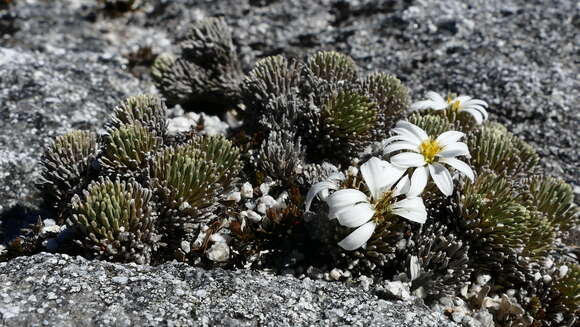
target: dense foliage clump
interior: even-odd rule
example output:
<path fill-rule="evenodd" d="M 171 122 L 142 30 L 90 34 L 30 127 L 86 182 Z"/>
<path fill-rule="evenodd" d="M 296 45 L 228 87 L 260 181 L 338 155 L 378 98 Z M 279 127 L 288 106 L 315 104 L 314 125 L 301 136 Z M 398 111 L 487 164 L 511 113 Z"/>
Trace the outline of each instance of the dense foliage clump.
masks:
<path fill-rule="evenodd" d="M 38 224 L 7 247 L 11 254 L 36 251 L 45 237 L 60 245 L 52 248 L 109 260 L 154 263 L 175 259 L 194 264 L 260 268 L 306 276 L 351 280 L 363 275 L 393 284 L 437 309 L 488 312 L 497 326 L 573 326 L 579 313 L 579 269 L 574 247 L 567 242 L 578 228 L 579 214 L 570 185 L 542 173 L 535 149 L 497 123 L 488 121 L 487 102 L 462 95 L 444 97 L 428 91 L 428 99 L 411 104 L 409 91 L 397 77 L 384 73 L 363 74 L 350 57 L 333 51 L 316 52 L 303 60 L 276 56 L 261 58 L 247 74 L 242 71 L 231 34 L 224 20 L 212 18 L 198 22 L 180 45 L 181 53 L 159 55 L 151 71 L 163 98 L 147 94 L 128 98 L 115 109 L 102 137 L 86 131 L 74 131 L 56 138 L 43 155 L 40 190 L 62 229 L 48 234 Z M 165 102 L 185 108 L 204 108 L 228 121 L 230 128 L 224 136 L 202 136 L 203 122 L 183 134 L 168 131 Z"/>

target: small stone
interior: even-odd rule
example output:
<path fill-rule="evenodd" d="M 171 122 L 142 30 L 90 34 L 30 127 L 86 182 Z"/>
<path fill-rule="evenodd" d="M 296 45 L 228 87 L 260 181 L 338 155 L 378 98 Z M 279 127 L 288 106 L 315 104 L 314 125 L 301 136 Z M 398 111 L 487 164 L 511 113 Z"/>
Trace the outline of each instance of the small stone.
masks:
<path fill-rule="evenodd" d="M 339 280 L 342 276 L 342 274 L 340 270 L 336 268 L 334 269 L 332 269 L 329 274 L 331 279 L 335 280 Z"/>
<path fill-rule="evenodd" d="M 251 199 L 253 196 L 253 189 L 252 185 L 248 182 L 245 182 L 241 187 L 240 193 L 241 193 L 242 198 L 246 198 Z"/>
<path fill-rule="evenodd" d="M 128 282 L 128 277 L 124 276 L 115 276 L 117 277 L 113 277 L 112 280 L 115 283 L 121 285 L 126 285 Z"/>
<path fill-rule="evenodd" d="M 187 254 L 188 253 L 191 251 L 191 246 L 190 242 L 186 241 L 182 241 L 180 245 L 181 250 L 185 253 Z"/>
<path fill-rule="evenodd" d="M 270 189 L 270 184 L 268 183 L 262 183 L 259 187 L 260 190 L 262 195 L 267 195 L 269 193 Z"/>
<path fill-rule="evenodd" d="M 272 196 L 266 195 L 261 197 L 260 197 L 257 202 L 257 206 L 256 210 L 263 215 L 266 214 L 267 209 L 274 207 L 277 203 L 277 202 Z"/>
<path fill-rule="evenodd" d="M 559 278 L 561 278 L 565 277 L 569 269 L 567 265 L 563 265 L 559 267 Z"/>
<path fill-rule="evenodd" d="M 237 203 L 238 202 L 241 200 L 241 192 L 231 192 L 226 198 L 227 201 L 233 201 Z"/>
<path fill-rule="evenodd" d="M 252 210 L 248 210 L 246 211 L 242 211 L 245 212 L 247 218 L 251 220 L 256 222 L 260 222 L 263 218 L 263 216 L 259 215 L 259 214 Z"/>
<path fill-rule="evenodd" d="M 228 245 L 224 243 L 220 242 L 219 243 L 215 243 L 208 249 L 206 254 L 207 258 L 215 262 L 224 262 L 228 260 L 230 255 L 230 250 Z"/>

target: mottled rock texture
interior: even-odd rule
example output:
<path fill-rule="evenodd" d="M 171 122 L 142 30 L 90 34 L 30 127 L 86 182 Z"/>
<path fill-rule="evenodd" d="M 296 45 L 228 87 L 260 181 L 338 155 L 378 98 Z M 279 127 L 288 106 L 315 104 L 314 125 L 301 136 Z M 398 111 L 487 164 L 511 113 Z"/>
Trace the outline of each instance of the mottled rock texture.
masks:
<path fill-rule="evenodd" d="M 383 71 L 397 75 L 412 91 L 413 100 L 421 99 L 427 90 L 470 94 L 490 102 L 491 119 L 507 124 L 509 129 L 535 146 L 542 157 L 541 166 L 551 175 L 566 179 L 580 195 L 579 108 L 578 55 L 580 51 L 580 8 L 575 1 L 481 0 L 465 1 L 397 0 L 239 0 L 217 1 L 187 0 L 152 0 L 136 11 L 112 18 L 93 0 L 14 0 L 10 6 L 0 0 L 0 216 L 5 230 L 40 204 L 34 185 L 39 175 L 38 159 L 51 138 L 77 128 L 99 131 L 113 106 L 128 95 L 154 91 L 146 67 L 157 53 L 175 50 L 175 44 L 183 37 L 190 23 L 208 16 L 223 16 L 232 28 L 235 43 L 246 72 L 261 57 L 278 54 L 301 57 L 320 49 L 341 51 L 351 56 L 365 72 Z M 329 323 L 369 325 L 372 321 L 394 326 L 413 326 L 411 317 L 400 312 L 407 304 L 389 304 L 359 290 L 342 285 L 300 281 L 242 272 L 206 271 L 175 264 L 155 268 L 114 265 L 61 256 L 41 255 L 29 258 L 19 258 L 0 266 L 1 295 L 0 322 L 16 326 L 29 324 L 70 325 L 171 325 L 163 321 L 175 321 L 174 325 L 207 324 L 251 325 L 316 324 L 317 319 Z M 439 318 L 417 309 L 417 317 L 437 326 Z M 279 308 L 276 299 L 293 303 L 290 309 Z"/>
<path fill-rule="evenodd" d="M 226 271 L 219 269 L 208 271 L 178 263 L 168 263 L 157 267 L 115 264 L 98 261 L 88 261 L 84 258 L 42 253 L 31 257 L 21 257 L 8 262 L 0 263 L 0 325 L 5 326 L 386 326 L 410 327 L 415 326 L 451 327 L 456 325 L 440 314 L 408 303 L 385 300 L 357 285 L 348 285 L 338 282 L 332 283 L 243 271 Z"/>

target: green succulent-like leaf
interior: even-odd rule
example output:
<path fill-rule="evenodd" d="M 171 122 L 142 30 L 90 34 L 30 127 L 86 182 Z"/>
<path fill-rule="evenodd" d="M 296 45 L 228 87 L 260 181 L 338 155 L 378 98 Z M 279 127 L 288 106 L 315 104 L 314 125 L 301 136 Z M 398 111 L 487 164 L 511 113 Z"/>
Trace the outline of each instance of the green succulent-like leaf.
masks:
<path fill-rule="evenodd" d="M 175 209 L 203 208 L 214 204 L 217 200 L 217 194 L 229 185 L 239 172 L 241 165 L 239 159 L 239 152 L 229 141 L 222 137 L 201 137 L 193 140 L 189 143 L 172 148 L 165 149 L 154 158 L 150 173 L 161 192 L 165 207 Z"/>
<path fill-rule="evenodd" d="M 241 98 L 240 87 L 244 76 L 231 36 L 231 31 L 222 18 L 207 18 L 193 24 L 186 38 L 181 44 L 181 56 L 174 58 L 169 55 L 160 56 L 156 61 L 152 72 L 157 86 L 169 104 L 180 104 L 184 106 L 201 105 L 208 111 L 215 111 L 222 112 L 230 109 L 239 103 Z"/>
<path fill-rule="evenodd" d="M 468 138 L 468 145 L 472 157 L 471 164 L 475 167 L 477 171 L 481 172 L 483 168 L 488 168 L 501 175 L 506 176 L 515 176 L 519 174 L 529 174 L 534 168 L 538 162 L 539 158 L 535 150 L 531 146 L 521 139 L 508 132 L 504 127 L 496 123 L 489 123 L 479 128 L 475 133 Z"/>
<path fill-rule="evenodd" d="M 192 139 L 192 144 L 202 151 L 205 160 L 210 161 L 218 166 L 216 173 L 218 177 L 215 181 L 225 188 L 227 188 L 238 174 L 241 169 L 240 154 L 238 149 L 233 144 L 233 143 L 222 136 L 205 136 Z"/>
<path fill-rule="evenodd" d="M 160 139 L 139 123 L 135 123 L 130 125 L 122 125 L 117 129 L 110 130 L 107 140 L 106 146 L 100 159 L 102 166 L 112 171 L 122 172 L 129 171 L 137 171 L 145 166 L 148 156 L 158 148 L 160 144 Z"/>
<path fill-rule="evenodd" d="M 108 129 L 119 128 L 123 125 L 129 125 L 138 123 L 154 132 L 158 136 L 162 137 L 165 136 L 167 129 L 166 114 L 167 108 L 161 99 L 157 95 L 143 94 L 129 97 L 114 109 L 112 120 L 108 125 Z"/>
<path fill-rule="evenodd" d="M 521 255 L 531 239 L 534 229 L 531 218 L 532 213 L 524 206 L 518 202 L 508 180 L 493 173 L 484 173 L 478 177 L 474 183 L 464 181 L 460 186 L 454 206 L 454 211 L 451 215 L 450 225 L 455 227 L 458 235 L 469 241 L 471 249 L 470 257 L 478 259 L 472 262 L 477 268 L 495 275 L 502 271 L 516 269 L 512 266 L 518 264 L 514 260 Z M 530 245 L 528 252 L 541 248 L 540 244 Z"/>
<path fill-rule="evenodd" d="M 580 314 L 580 264 L 572 264 L 568 266 L 568 271 L 565 276 L 557 281 L 553 287 L 556 292 L 555 301 L 553 310 L 563 313 L 567 322 L 577 321 Z"/>
<path fill-rule="evenodd" d="M 151 192 L 134 181 L 126 182 L 100 178 L 90 184 L 81 197 L 77 195 L 72 199 L 72 208 L 74 213 L 67 223 L 78 230 L 82 238 L 81 243 L 89 250 L 98 256 L 123 261 L 136 261 L 140 263 L 147 263 L 150 259 L 152 243 L 154 242 L 154 217 L 151 204 Z"/>
<path fill-rule="evenodd" d="M 280 96 L 292 93 L 292 90 L 299 86 L 300 82 L 300 71 L 298 62 L 294 61 L 290 62 L 283 56 L 274 56 L 260 59 L 255 65 L 248 75 L 242 86 L 243 92 L 248 101 L 263 106 L 270 100 Z"/>
<path fill-rule="evenodd" d="M 91 175 L 89 171 L 91 167 L 91 163 L 95 156 L 98 150 L 97 138 L 95 134 L 88 131 L 81 131 L 77 130 L 58 137 L 54 141 L 45 152 L 41 160 L 42 172 L 42 180 L 39 185 L 39 187 L 47 203 L 60 211 L 67 207 L 70 200 L 74 194 L 80 192 L 90 181 Z"/>
<path fill-rule="evenodd" d="M 533 177 L 529 183 L 529 189 L 523 195 L 523 199 L 531 210 L 536 210 L 545 215 L 549 221 L 556 225 L 560 231 L 565 232 L 569 231 L 572 227 L 577 225 L 579 221 L 580 211 L 578 207 L 574 204 L 574 194 L 571 186 L 563 181 L 552 177 Z"/>
<path fill-rule="evenodd" d="M 153 78 L 158 84 L 162 82 L 164 74 L 169 71 L 176 60 L 175 56 L 169 53 L 163 53 L 156 57 L 151 68 L 151 74 Z"/>
<path fill-rule="evenodd" d="M 232 69 L 237 71 L 241 70 L 231 35 L 231 30 L 222 17 L 210 17 L 202 20 L 192 25 L 186 39 L 181 44 L 182 53 L 184 58 L 202 67 L 218 66 L 222 65 L 229 66 L 228 69 Z"/>
<path fill-rule="evenodd" d="M 445 117 L 439 115 L 435 115 L 429 114 L 423 115 L 418 113 L 414 113 L 408 118 L 409 122 L 416 125 L 426 131 L 429 136 L 436 137 L 445 132 L 454 129 L 452 123 L 448 121 Z"/>
<path fill-rule="evenodd" d="M 354 61 L 349 57 L 341 53 L 333 51 L 321 51 L 310 57 L 309 57 L 307 65 L 309 73 L 316 77 L 330 82 L 347 81 L 355 81 L 357 74 L 357 67 Z"/>
<path fill-rule="evenodd" d="M 327 100 L 323 107 L 323 112 L 324 122 L 331 135 L 340 138 L 349 139 L 364 138 L 374 126 L 376 122 L 377 114 L 376 105 L 366 97 L 354 92 L 341 92 Z"/>
<path fill-rule="evenodd" d="M 400 119 L 405 110 L 410 106 L 409 89 L 397 78 L 395 76 L 384 73 L 371 73 L 363 82 L 362 87 L 363 89 L 373 101 L 377 103 L 380 115 L 379 119 L 385 122 L 385 127 L 388 128 L 393 125 L 396 121 Z"/>

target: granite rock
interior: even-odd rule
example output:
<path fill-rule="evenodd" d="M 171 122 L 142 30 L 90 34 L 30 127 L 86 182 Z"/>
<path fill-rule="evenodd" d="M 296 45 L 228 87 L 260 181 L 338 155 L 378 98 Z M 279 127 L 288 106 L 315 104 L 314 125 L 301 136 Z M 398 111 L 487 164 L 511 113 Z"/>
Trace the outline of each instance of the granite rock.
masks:
<path fill-rule="evenodd" d="M 338 282 L 333 283 L 247 271 L 205 270 L 173 262 L 154 267 L 131 264 L 123 265 L 58 254 L 41 253 L 30 257 L 21 257 L 0 264 L 0 324 L 7 327 L 16 326 L 353 326 L 448 327 L 457 326 L 441 314 L 406 302 L 382 299 L 371 291 Z"/>
<path fill-rule="evenodd" d="M 18 228 L 16 221 L 37 216 L 40 199 L 34 187 L 39 175 L 38 158 L 53 137 L 77 128 L 98 131 L 115 105 L 126 96 L 154 91 L 146 66 L 159 52 L 174 51 L 191 23 L 209 16 L 223 16 L 230 26 L 245 72 L 261 57 L 279 54 L 301 58 L 318 50 L 338 50 L 352 56 L 363 72 L 385 71 L 396 75 L 411 88 L 414 101 L 422 98 L 426 90 L 462 92 L 489 101 L 491 118 L 507 125 L 509 129 L 535 146 L 542 157 L 541 166 L 550 174 L 571 183 L 580 198 L 579 108 L 578 57 L 580 50 L 580 6 L 573 1 L 509 0 L 440 1 L 420 0 L 238 0 L 216 1 L 194 0 L 149 0 L 138 10 L 113 18 L 107 16 L 95 0 L 18 0 L 7 6 L 0 0 L 0 214 L 2 227 Z M 443 317 L 407 303 L 386 301 L 357 287 L 240 271 L 204 270 L 170 262 L 158 267 L 113 264 L 58 255 L 41 254 L 0 264 L 0 322 L 11 326 L 34 325 L 95 325 L 99 326 L 152 325 L 318 325 L 319 319 L 323 325 L 450 326 Z"/>

